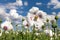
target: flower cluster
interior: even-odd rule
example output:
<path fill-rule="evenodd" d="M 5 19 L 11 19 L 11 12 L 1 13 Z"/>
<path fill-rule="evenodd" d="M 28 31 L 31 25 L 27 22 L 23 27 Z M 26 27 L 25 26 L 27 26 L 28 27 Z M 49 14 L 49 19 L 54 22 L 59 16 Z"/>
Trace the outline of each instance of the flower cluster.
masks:
<path fill-rule="evenodd" d="M 56 37 L 60 38 L 59 36 L 56 36 L 57 35 L 57 32 L 56 31 L 57 31 L 57 27 L 59 26 L 57 25 L 58 15 L 48 15 L 46 12 L 43 12 L 42 10 L 39 10 L 39 8 L 36 7 L 32 7 L 29 11 L 26 17 L 23 17 L 21 16 L 21 19 L 20 16 L 17 14 L 17 11 L 13 9 L 10 11 L 10 16 L 9 17 L 12 16 L 13 18 L 10 20 L 10 18 L 7 17 L 5 17 L 7 20 L 4 21 L 3 23 L 2 20 L 0 20 L 0 24 L 1 24 L 1 29 L 4 30 L 2 31 L 0 30 L 0 37 L 1 37 L 1 39 L 4 39 L 4 40 L 10 40 L 11 39 L 11 40 L 45 40 L 46 39 L 46 40 L 50 40 L 51 39 L 51 40 L 55 40 L 56 39 Z M 3 35 L 4 36 L 4 38 L 1 35 Z M 19 19 L 17 22 L 17 19 Z M 17 28 L 14 30 L 14 28 Z M 17 24 L 15 24 L 16 22 Z M 14 20 L 14 21 L 11 21 Z M 14 14 L 14 13 L 16 13 Z M 18 29 L 20 29 L 18 30 Z M 6 35 L 6 34 L 8 34 Z M 8 35 L 8 37 L 7 36 Z M 19 19 L 20 18 L 20 19 Z M 60 33 L 60 32 L 59 32 Z M 7 37 L 7 38 L 6 38 Z M 10 38 L 10 39 L 9 38 Z M 57 40 L 58 40 L 58 39 Z"/>

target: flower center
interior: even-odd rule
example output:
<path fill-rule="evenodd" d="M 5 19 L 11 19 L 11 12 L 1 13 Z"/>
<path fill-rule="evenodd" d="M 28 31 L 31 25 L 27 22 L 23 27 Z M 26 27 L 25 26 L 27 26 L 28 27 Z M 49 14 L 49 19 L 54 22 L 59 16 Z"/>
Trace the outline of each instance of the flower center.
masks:
<path fill-rule="evenodd" d="M 40 14 L 39 17 L 42 18 L 42 14 Z"/>
<path fill-rule="evenodd" d="M 7 30 L 7 26 L 3 26 L 5 27 L 2 29 Z"/>

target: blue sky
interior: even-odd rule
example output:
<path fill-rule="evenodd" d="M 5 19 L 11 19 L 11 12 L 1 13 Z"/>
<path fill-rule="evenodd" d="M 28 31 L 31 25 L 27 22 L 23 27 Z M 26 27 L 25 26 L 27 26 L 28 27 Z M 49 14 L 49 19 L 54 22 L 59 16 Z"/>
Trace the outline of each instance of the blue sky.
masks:
<path fill-rule="evenodd" d="M 58 14 L 60 12 L 60 6 L 59 5 L 60 5 L 60 0 L 19 0 L 22 1 L 22 6 L 21 6 L 21 3 L 20 6 L 19 5 L 17 6 L 17 4 L 15 5 L 13 3 L 16 3 L 16 1 L 18 1 L 18 0 L 0 0 L 0 5 L 1 7 L 6 7 L 6 12 L 9 13 L 10 9 L 12 9 L 9 6 L 7 7 L 6 6 L 9 5 L 10 2 L 12 7 L 12 4 L 13 4 L 13 8 L 15 8 L 17 10 L 18 14 L 22 15 L 22 16 L 26 16 L 29 10 L 30 9 L 35 6 L 35 7 L 38 7 L 40 10 L 42 10 L 48 14 L 52 14 L 55 13 Z M 58 20 L 58 22 L 60 26 L 60 22 L 59 22 L 60 20 Z M 9 7 L 9 8 L 8 8 Z"/>
<path fill-rule="evenodd" d="M 60 12 L 60 8 L 54 9 L 54 7 L 53 9 L 54 5 L 49 5 L 49 9 L 48 7 L 48 3 L 52 0 L 45 0 L 47 1 L 43 0 L 22 0 L 23 4 L 24 2 L 28 2 L 28 5 L 26 6 L 23 5 L 22 7 L 24 8 L 22 10 L 19 6 L 17 10 L 20 11 L 20 10 L 25 11 L 21 14 L 22 13 L 18 13 L 24 16 L 26 16 L 27 13 L 30 8 L 34 6 L 39 8 L 40 10 L 44 10 L 42 11 L 49 13 L 47 14 L 52 14 L 52 12 L 56 12 L 56 13 Z M 15 0 L 0 0 L 0 4 L 4 5 L 9 3 L 13 3 L 17 1 Z M 36 4 L 36 3 L 42 3 L 37 5 Z M 58 1 L 59 1 L 60 0 L 58 0 Z M 24 13 L 24 14 L 23 15 L 23 13 Z"/>

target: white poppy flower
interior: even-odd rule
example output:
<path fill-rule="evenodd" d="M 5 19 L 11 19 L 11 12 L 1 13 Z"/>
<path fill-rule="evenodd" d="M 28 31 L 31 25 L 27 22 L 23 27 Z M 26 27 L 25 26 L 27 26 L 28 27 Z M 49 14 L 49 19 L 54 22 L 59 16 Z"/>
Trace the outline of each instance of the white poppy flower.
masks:
<path fill-rule="evenodd" d="M 37 15 L 41 18 L 45 18 L 47 14 L 44 12 L 40 10 L 35 14 Z"/>
<path fill-rule="evenodd" d="M 23 22 L 23 25 L 26 25 L 27 23 L 27 21 L 25 19 Z"/>
<path fill-rule="evenodd" d="M 47 29 L 43 31 L 47 34 L 49 34 L 50 38 L 51 36 L 52 38 L 53 34 L 52 30 Z"/>
<path fill-rule="evenodd" d="M 28 29 L 29 25 L 26 19 L 23 21 L 23 24 L 26 29 L 27 27 Z"/>
<path fill-rule="evenodd" d="M 38 17 L 36 22 L 35 20 L 33 24 L 35 24 L 35 27 L 39 29 L 40 30 L 42 26 L 43 25 L 44 25 L 43 21 L 41 21 L 43 20 Z"/>
<path fill-rule="evenodd" d="M 44 19 L 45 23 L 48 18 L 50 25 L 52 21 L 56 22 L 55 17 L 54 15 L 46 15 L 46 18 Z"/>
<path fill-rule="evenodd" d="M 33 7 L 28 11 L 33 14 L 37 12 L 39 9 L 40 8 L 34 7 Z"/>
<path fill-rule="evenodd" d="M 6 21 L 1 24 L 1 28 L 3 28 L 4 30 L 4 28 L 8 30 L 12 30 L 13 28 L 12 24 L 10 23 L 12 22 Z"/>
<path fill-rule="evenodd" d="M 35 23 L 35 27 L 38 27 L 40 29 L 42 26 L 43 25 L 45 24 L 43 23 L 42 19 L 39 18 L 38 15 L 35 15 L 28 13 L 27 17 L 29 22 L 30 26 L 33 26 Z M 37 16 L 38 17 L 36 21 L 34 21 L 35 16 Z"/>
<path fill-rule="evenodd" d="M 33 26 L 34 20 L 33 22 L 34 16 L 34 15 L 30 13 L 28 13 L 27 18 L 29 22 L 30 26 Z"/>
<path fill-rule="evenodd" d="M 55 16 L 53 15 L 47 15 L 47 17 L 46 18 L 50 20 L 50 21 L 55 19 Z"/>
<path fill-rule="evenodd" d="M 60 12 L 57 14 L 58 18 L 60 18 Z"/>
<path fill-rule="evenodd" d="M 44 26 L 44 23 L 40 20 L 41 21 L 34 22 L 36 28 L 37 27 L 40 31 L 43 24 Z"/>

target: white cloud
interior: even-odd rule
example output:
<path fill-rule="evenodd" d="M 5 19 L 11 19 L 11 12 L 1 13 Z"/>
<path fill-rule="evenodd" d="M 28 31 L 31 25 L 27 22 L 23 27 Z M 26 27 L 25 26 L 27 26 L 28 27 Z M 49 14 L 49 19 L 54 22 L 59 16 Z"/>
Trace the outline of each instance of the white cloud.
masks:
<path fill-rule="evenodd" d="M 5 7 L 9 9 L 17 9 L 16 5 L 17 6 L 23 6 L 23 4 L 22 0 L 16 0 L 16 2 L 6 4 Z"/>
<path fill-rule="evenodd" d="M 11 9 L 10 11 L 10 15 L 14 17 L 14 18 L 18 18 L 19 16 L 16 9 Z"/>
<path fill-rule="evenodd" d="M 56 15 L 56 12 L 52 12 L 53 15 Z"/>
<path fill-rule="evenodd" d="M 18 9 L 16 6 L 11 3 L 8 4 L 7 3 L 5 7 L 8 9 Z"/>
<path fill-rule="evenodd" d="M 5 7 L 0 7 L 0 12 L 1 10 L 0 14 L 0 18 L 5 21 L 6 20 L 10 22 L 15 22 L 15 24 L 20 23 L 23 17 L 23 16 L 18 14 L 16 9 L 10 9 L 10 12 L 8 13 L 6 13 L 6 11 Z"/>
<path fill-rule="evenodd" d="M 10 16 L 9 17 L 14 24 L 21 24 L 21 23 L 23 16 L 18 14 L 16 9 L 11 9 L 9 13 Z"/>
<path fill-rule="evenodd" d="M 15 5 L 20 6 L 22 6 L 23 5 L 22 0 L 16 0 L 16 1 Z"/>
<path fill-rule="evenodd" d="M 0 14 L 5 13 L 5 8 L 4 7 L 0 7 Z"/>
<path fill-rule="evenodd" d="M 57 13 L 59 14 L 57 14 L 60 19 L 60 12 Z"/>
<path fill-rule="evenodd" d="M 43 3 L 37 2 L 36 1 L 36 5 L 38 5 L 38 6 L 42 4 Z"/>
<path fill-rule="evenodd" d="M 55 9 L 60 8 L 60 2 L 53 8 Z"/>
<path fill-rule="evenodd" d="M 28 2 L 26 0 L 24 3 L 25 6 L 28 6 Z"/>
<path fill-rule="evenodd" d="M 11 9 L 9 13 L 10 17 L 11 18 L 17 20 L 22 20 L 23 16 L 18 14 L 16 9 Z"/>
<path fill-rule="evenodd" d="M 10 14 L 6 13 L 6 9 L 4 7 L 0 7 L 0 12 L 1 10 L 0 14 L 0 18 L 3 20 L 5 20 L 5 17 L 10 16 L 8 15 Z"/>
<path fill-rule="evenodd" d="M 16 0 L 16 2 L 5 4 L 4 5 L 0 4 L 0 7 L 2 7 L 6 9 L 18 9 L 18 5 L 22 10 L 24 8 L 22 7 L 23 5 L 24 4 L 25 7 L 26 5 L 27 7 L 28 3 L 26 0 L 24 3 L 23 2 L 22 0 Z"/>
<path fill-rule="evenodd" d="M 54 5 L 53 9 L 54 8 L 55 9 L 60 8 L 60 2 L 57 0 L 52 0 L 48 3 L 48 7 L 50 5 Z"/>

